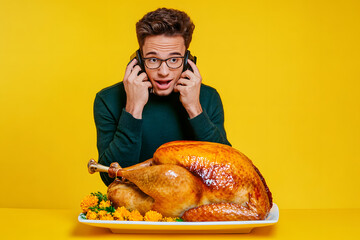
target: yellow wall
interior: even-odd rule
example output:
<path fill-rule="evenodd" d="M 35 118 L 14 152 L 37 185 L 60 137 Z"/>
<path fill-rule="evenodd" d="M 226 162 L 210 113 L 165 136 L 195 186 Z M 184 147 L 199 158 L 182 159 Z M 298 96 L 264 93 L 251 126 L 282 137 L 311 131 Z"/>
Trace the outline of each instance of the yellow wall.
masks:
<path fill-rule="evenodd" d="M 122 80 L 125 67 L 130 55 L 137 47 L 135 24 L 145 13 L 162 6 L 176 8 L 186 11 L 194 20 L 196 27 L 190 49 L 198 58 L 198 65 L 203 77 L 203 82 L 217 88 L 223 99 L 228 137 L 233 146 L 251 158 L 264 175 L 273 194 L 275 202 L 282 208 L 360 208 L 359 172 L 360 114 L 360 1 L 299 1 L 278 0 L 272 1 L 195 1 L 191 0 L 173 1 L 88 1 L 61 0 L 41 1 L 0 0 L 0 122 L 1 190 L 0 207 L 43 208 L 78 208 L 81 199 L 92 191 L 107 191 L 98 175 L 87 174 L 86 163 L 91 158 L 97 158 L 95 126 L 93 122 L 92 105 L 96 91 Z"/>

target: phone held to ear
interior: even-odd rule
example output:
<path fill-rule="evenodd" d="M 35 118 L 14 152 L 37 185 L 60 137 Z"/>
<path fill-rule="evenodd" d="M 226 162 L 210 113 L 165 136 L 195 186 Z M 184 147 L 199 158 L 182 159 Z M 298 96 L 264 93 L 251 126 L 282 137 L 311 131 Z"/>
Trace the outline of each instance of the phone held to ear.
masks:
<path fill-rule="evenodd" d="M 185 53 L 184 57 L 183 68 L 183 72 L 187 70 L 189 70 L 193 72 L 193 70 L 188 62 L 188 58 L 196 64 L 197 58 L 196 56 L 191 55 L 190 51 L 188 49 Z M 142 58 L 140 49 L 137 50 L 137 51 L 133 53 L 130 57 L 130 61 L 128 64 L 134 59 L 136 59 L 141 69 L 141 70 L 138 75 L 145 71 L 145 66 Z M 150 93 L 154 93 L 152 88 L 150 88 L 149 91 Z"/>

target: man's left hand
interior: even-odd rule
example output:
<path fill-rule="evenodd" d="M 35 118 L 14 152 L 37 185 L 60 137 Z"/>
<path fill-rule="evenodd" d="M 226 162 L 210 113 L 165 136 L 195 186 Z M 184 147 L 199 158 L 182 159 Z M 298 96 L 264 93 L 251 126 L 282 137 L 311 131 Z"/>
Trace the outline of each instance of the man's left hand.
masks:
<path fill-rule="evenodd" d="M 189 58 L 188 62 L 193 70 L 194 72 L 187 70 L 182 73 L 180 78 L 176 84 L 174 91 L 180 93 L 180 100 L 188 113 L 190 118 L 194 118 L 203 112 L 200 102 L 200 90 L 201 86 L 202 78 L 198 69 L 196 65 Z"/>

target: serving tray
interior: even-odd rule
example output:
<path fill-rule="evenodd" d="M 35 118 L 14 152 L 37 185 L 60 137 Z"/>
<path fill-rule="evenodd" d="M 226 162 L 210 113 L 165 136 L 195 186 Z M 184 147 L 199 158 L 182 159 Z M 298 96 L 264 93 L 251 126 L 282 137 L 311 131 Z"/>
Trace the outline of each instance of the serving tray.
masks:
<path fill-rule="evenodd" d="M 278 222 L 279 216 L 279 207 L 273 202 L 273 206 L 268 216 L 265 220 L 245 221 L 228 221 L 206 222 L 157 222 L 135 221 L 118 221 L 96 220 L 91 220 L 81 219 L 81 213 L 78 217 L 78 221 L 85 224 L 98 227 L 109 228 L 114 233 L 249 233 L 253 228 L 273 225 Z"/>

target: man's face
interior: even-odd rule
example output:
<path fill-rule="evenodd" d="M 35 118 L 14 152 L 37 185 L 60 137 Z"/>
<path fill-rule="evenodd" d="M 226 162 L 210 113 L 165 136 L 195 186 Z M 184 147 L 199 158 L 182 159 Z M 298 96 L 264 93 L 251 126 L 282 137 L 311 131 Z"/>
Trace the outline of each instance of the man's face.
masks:
<path fill-rule="evenodd" d="M 149 36 L 145 38 L 144 44 L 142 48 L 143 57 L 146 58 L 153 57 L 161 59 L 166 59 L 172 57 L 183 57 L 186 50 L 184 40 L 182 36 L 173 36 L 158 35 L 154 36 Z M 146 73 L 153 86 L 154 93 L 160 96 L 165 96 L 171 94 L 175 86 L 181 75 L 183 69 L 183 65 L 176 69 L 172 69 L 167 66 L 166 62 L 162 62 L 161 66 L 156 69 L 150 69 L 145 66 Z"/>

